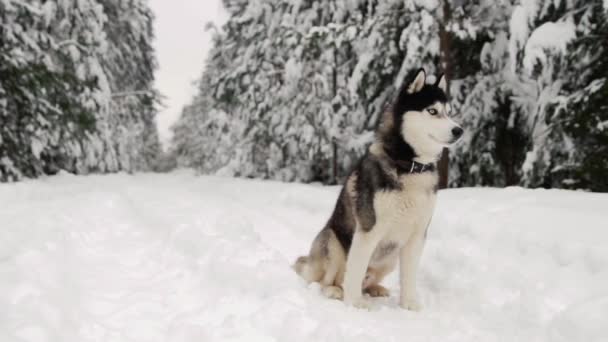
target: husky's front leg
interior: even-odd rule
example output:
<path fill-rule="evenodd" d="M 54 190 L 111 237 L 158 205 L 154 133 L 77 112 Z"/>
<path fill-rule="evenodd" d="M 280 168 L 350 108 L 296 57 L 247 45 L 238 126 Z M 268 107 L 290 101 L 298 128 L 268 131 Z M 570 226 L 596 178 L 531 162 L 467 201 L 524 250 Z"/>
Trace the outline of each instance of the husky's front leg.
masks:
<path fill-rule="evenodd" d="M 371 233 L 365 232 L 358 230 L 354 234 L 352 243 L 348 254 L 343 286 L 344 292 L 344 302 L 348 304 L 363 308 L 368 307 L 368 303 L 363 299 L 362 292 L 362 288 L 363 280 L 367 270 L 371 256 L 377 244 L 376 240 Z"/>
<path fill-rule="evenodd" d="M 421 256 L 425 241 L 424 236 L 424 231 L 413 235 L 401 250 L 400 255 L 400 306 L 408 310 L 419 311 L 422 307 L 417 298 L 416 283 L 416 278 L 419 261 Z"/>

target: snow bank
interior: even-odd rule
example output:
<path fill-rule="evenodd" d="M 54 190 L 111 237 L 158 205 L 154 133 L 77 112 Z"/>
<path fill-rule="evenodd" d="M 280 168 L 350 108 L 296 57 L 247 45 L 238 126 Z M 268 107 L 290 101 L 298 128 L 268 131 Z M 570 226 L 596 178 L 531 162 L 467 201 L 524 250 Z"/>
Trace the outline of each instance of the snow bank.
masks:
<path fill-rule="evenodd" d="M 377 300 L 371 312 L 344 306 L 341 302 L 321 297 L 317 284 L 308 286 L 289 269 L 293 259 L 307 251 L 310 243 L 331 212 L 339 188 L 195 176 L 185 172 L 164 175 L 63 176 L 15 184 L 0 184 L 0 305 L 0 341 L 404 341 L 605 341 L 608 335 L 608 229 L 608 195 L 551 190 L 495 189 L 460 189 L 441 192 L 422 262 L 418 288 L 425 308 L 418 314 L 397 307 L 397 278 L 394 274 L 384 283 L 393 291 L 390 298 Z"/>

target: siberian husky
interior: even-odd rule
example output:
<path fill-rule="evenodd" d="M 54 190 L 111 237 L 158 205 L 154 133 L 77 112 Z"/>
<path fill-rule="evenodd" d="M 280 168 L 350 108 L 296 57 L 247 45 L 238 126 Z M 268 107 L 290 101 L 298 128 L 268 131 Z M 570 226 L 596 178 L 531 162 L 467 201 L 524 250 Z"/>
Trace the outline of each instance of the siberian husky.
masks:
<path fill-rule="evenodd" d="M 405 82 L 392 105 L 383 115 L 376 131 L 376 137 L 365 155 L 346 180 L 332 215 L 325 226 L 314 239 L 309 255 L 299 257 L 293 266 L 296 272 L 309 282 L 320 282 L 324 296 L 341 299 L 348 304 L 360 307 L 369 307 L 369 302 L 363 293 L 373 297 L 389 295 L 389 291 L 380 284 L 383 278 L 394 270 L 399 260 L 400 278 L 400 304 L 403 308 L 417 311 L 421 309 L 416 292 L 416 275 L 418 265 L 435 205 L 438 180 L 436 163 L 444 147 L 454 144 L 463 134 L 463 129 L 449 118 L 451 109 L 447 96 L 447 81 L 443 75 L 433 84 L 426 84 L 426 72 L 420 68 L 409 81 Z"/>

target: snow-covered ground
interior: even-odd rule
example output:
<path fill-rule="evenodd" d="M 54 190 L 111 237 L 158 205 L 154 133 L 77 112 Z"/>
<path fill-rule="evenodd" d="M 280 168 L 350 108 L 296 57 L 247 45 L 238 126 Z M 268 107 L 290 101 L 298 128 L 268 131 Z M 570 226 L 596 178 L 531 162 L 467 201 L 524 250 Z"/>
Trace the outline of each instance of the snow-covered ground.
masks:
<path fill-rule="evenodd" d="M 186 171 L 164 175 L 61 176 L 0 186 L 0 342 L 27 341 L 290 341 L 608 341 L 608 195 L 551 190 L 497 189 L 460 189 L 441 192 L 421 266 L 419 290 L 424 307 L 418 314 L 397 307 L 397 276 L 393 275 L 385 283 L 394 292 L 390 298 L 376 300 L 372 312 L 344 306 L 342 302 L 323 298 L 315 284 L 308 286 L 289 268 L 294 259 L 305 251 L 331 211 L 339 188 L 196 176 Z"/>

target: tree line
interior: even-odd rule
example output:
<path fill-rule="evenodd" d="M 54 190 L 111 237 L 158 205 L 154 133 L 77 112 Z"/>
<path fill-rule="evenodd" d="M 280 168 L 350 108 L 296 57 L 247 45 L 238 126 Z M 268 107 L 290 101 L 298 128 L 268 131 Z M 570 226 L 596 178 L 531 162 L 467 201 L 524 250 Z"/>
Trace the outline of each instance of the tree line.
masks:
<path fill-rule="evenodd" d="M 602 0 L 534 0 L 522 1 L 500 0 L 411 0 L 323 0 L 222 0 L 230 18 L 223 26 L 211 28 L 214 34 L 213 48 L 198 83 L 198 91 L 173 128 L 172 152 L 180 166 L 193 167 L 204 173 L 295 181 L 340 182 L 373 139 L 373 130 L 380 115 L 409 70 L 423 66 L 431 74 L 447 73 L 450 83 L 450 91 L 457 120 L 465 126 L 467 133 L 449 156 L 449 181 L 452 186 L 508 186 L 575 188 L 607 192 L 608 150 L 608 14 Z"/>

